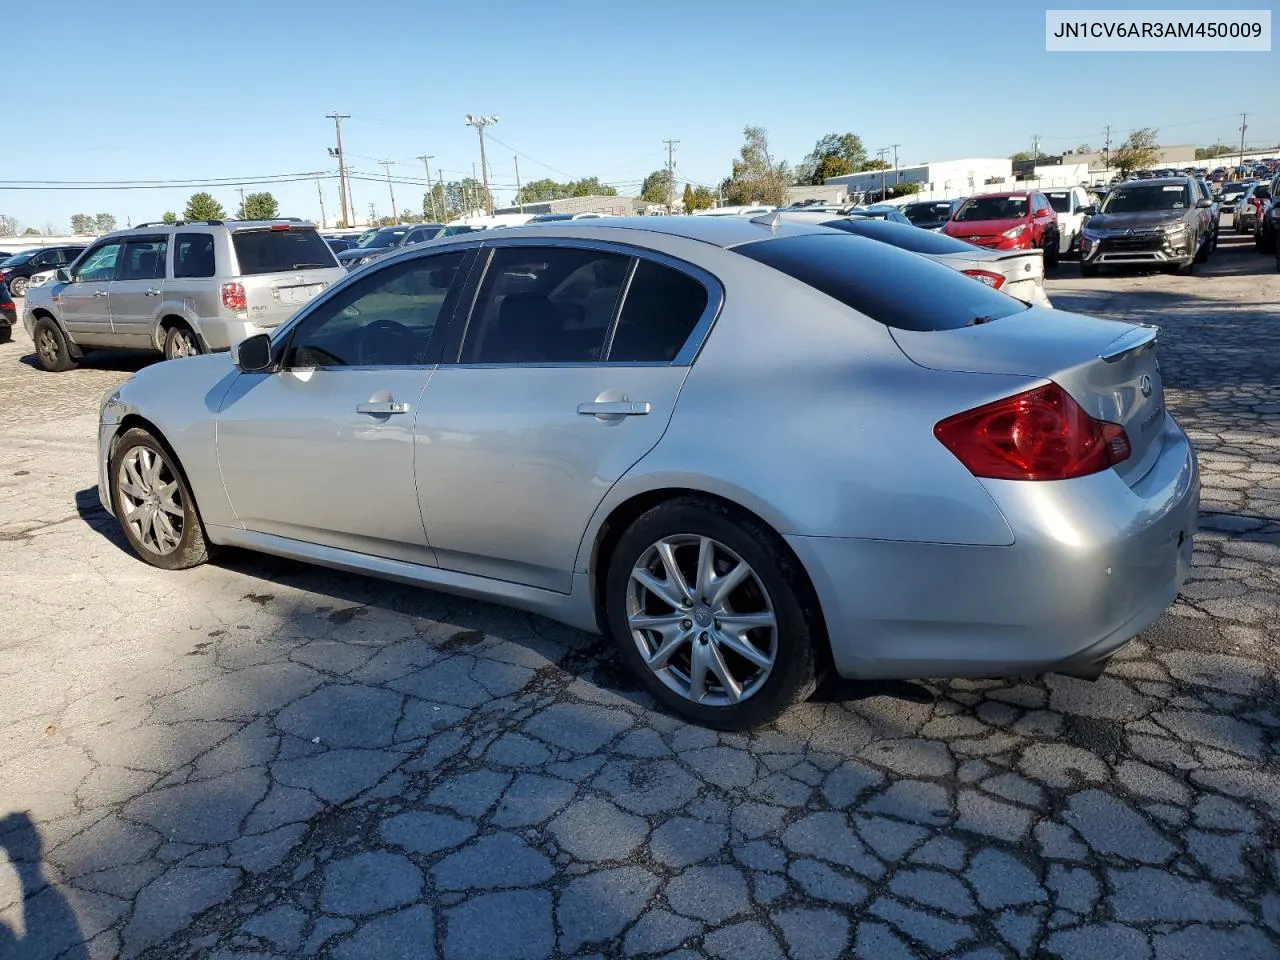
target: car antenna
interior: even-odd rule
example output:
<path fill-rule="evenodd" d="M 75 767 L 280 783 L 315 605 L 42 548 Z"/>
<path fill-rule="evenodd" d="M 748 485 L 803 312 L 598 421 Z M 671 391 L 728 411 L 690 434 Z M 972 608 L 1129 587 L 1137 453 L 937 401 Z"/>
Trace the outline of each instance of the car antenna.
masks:
<path fill-rule="evenodd" d="M 769 226 L 776 232 L 778 224 L 782 221 L 782 214 L 778 211 L 774 211 L 751 218 L 751 222 Z"/>

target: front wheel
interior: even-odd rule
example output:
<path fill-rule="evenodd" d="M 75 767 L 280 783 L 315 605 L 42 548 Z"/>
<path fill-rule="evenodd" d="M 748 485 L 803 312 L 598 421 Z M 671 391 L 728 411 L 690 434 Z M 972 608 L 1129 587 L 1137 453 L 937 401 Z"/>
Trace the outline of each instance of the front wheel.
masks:
<path fill-rule="evenodd" d="M 29 281 L 27 278 L 17 277 L 9 285 L 10 293 L 15 297 L 24 297 L 29 287 Z"/>
<path fill-rule="evenodd" d="M 1170 272 L 1179 276 L 1188 276 L 1193 275 L 1197 260 L 1194 256 L 1191 260 L 1174 265 L 1170 268 Z"/>
<path fill-rule="evenodd" d="M 606 571 L 606 616 L 619 653 L 657 701 L 690 721 L 723 730 L 741 730 L 768 722 L 813 693 L 818 675 L 814 627 L 819 621 L 815 602 L 805 600 L 807 582 L 779 537 L 762 523 L 718 501 L 694 497 L 670 500 L 644 513 L 622 536 Z"/>
<path fill-rule="evenodd" d="M 121 436 L 110 458 L 108 477 L 111 501 L 116 515 L 134 552 L 149 564 L 167 570 L 185 569 L 205 562 L 211 554 L 194 500 L 183 476 L 171 454 L 152 434 L 135 427 Z"/>
<path fill-rule="evenodd" d="M 189 327 L 180 324 L 169 329 L 165 338 L 163 351 L 165 359 L 169 360 L 198 355 L 204 352 L 200 339 Z"/>
<path fill-rule="evenodd" d="M 65 336 L 59 326 L 52 319 L 42 318 L 35 325 L 33 331 L 33 339 L 38 360 L 45 370 L 51 372 L 60 372 L 68 370 L 76 365 Z"/>

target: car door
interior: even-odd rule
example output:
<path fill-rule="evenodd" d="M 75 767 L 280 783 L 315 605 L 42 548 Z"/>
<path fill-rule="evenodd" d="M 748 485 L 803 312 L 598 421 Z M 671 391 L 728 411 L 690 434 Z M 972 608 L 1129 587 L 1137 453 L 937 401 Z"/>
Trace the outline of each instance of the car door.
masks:
<path fill-rule="evenodd" d="M 110 284 L 114 278 L 123 241 L 116 239 L 101 242 L 90 247 L 75 266 L 70 282 L 58 291 L 58 302 L 64 326 L 76 342 L 86 345 L 112 345 L 112 333 L 109 308 Z"/>
<path fill-rule="evenodd" d="M 490 241 L 472 273 L 482 276 L 469 318 L 456 323 L 442 362 L 425 393 L 416 425 L 415 471 L 427 534 L 443 568 L 561 592 L 570 591 L 575 557 L 587 523 L 610 487 L 658 442 L 668 423 L 698 340 L 720 302 L 719 284 L 696 269 L 612 246 L 550 239 Z"/>
<path fill-rule="evenodd" d="M 157 347 L 153 335 L 162 303 L 168 255 L 168 237 L 162 233 L 152 236 L 131 236 L 126 239 L 120 256 L 115 278 L 110 285 L 109 304 L 113 332 L 121 346 L 137 348 Z"/>
<path fill-rule="evenodd" d="M 1032 193 L 1029 198 L 1032 220 L 1032 246 L 1047 247 L 1048 243 L 1048 235 L 1052 233 L 1051 224 L 1056 226 L 1056 215 L 1046 197 L 1039 193 Z"/>
<path fill-rule="evenodd" d="M 435 368 L 444 327 L 439 321 L 451 311 L 473 250 L 437 253 L 389 264 L 325 295 L 278 335 L 273 344 L 278 370 L 238 375 L 218 413 L 218 459 L 225 487 L 240 524 L 252 531 L 415 564 L 435 565 L 422 521 L 414 478 L 414 421 L 421 396 Z"/>

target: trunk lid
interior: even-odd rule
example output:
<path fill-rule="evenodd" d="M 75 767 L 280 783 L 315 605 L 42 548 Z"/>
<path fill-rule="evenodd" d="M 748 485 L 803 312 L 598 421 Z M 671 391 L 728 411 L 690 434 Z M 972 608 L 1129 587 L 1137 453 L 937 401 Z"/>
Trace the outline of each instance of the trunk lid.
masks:
<path fill-rule="evenodd" d="M 1123 425 L 1131 445 L 1132 456 L 1114 468 L 1130 485 L 1141 479 L 1159 456 L 1163 433 L 1164 408 L 1163 388 L 1155 352 L 1158 328 L 1040 308 L 1034 308 L 1002 319 L 958 329 L 920 332 L 891 328 L 891 334 L 908 358 L 919 365 L 934 370 L 986 374 L 1012 374 L 1051 380 L 1062 386 L 1093 418 Z"/>

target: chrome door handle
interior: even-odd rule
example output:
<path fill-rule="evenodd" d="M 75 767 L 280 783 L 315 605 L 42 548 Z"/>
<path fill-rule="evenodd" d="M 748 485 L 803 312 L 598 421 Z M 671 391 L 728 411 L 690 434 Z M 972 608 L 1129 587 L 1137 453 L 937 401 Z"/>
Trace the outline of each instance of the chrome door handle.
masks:
<path fill-rule="evenodd" d="M 105 298 L 109 295 L 107 291 L 95 291 L 92 295 L 96 298 Z"/>
<path fill-rule="evenodd" d="M 359 414 L 382 415 L 403 414 L 409 412 L 409 404 L 401 402 L 389 401 L 370 401 L 357 403 L 356 410 Z"/>
<path fill-rule="evenodd" d="M 600 401 L 579 403 L 577 407 L 577 413 L 581 415 L 591 415 L 600 417 L 609 416 L 634 416 L 647 415 L 652 411 L 650 402 L 624 400 L 622 401 Z"/>
<path fill-rule="evenodd" d="M 150 297 L 161 296 L 161 291 L 157 289 L 149 289 L 144 291 L 144 295 Z"/>

